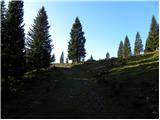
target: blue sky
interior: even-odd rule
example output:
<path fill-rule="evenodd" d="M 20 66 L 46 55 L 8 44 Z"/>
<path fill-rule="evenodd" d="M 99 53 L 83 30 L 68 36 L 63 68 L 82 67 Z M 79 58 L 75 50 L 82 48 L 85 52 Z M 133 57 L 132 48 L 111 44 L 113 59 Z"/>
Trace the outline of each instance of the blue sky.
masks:
<path fill-rule="evenodd" d="M 65 59 L 67 56 L 67 51 L 68 43 L 70 39 L 70 32 L 72 25 L 74 22 L 76 17 L 78 16 L 80 20 L 83 27 L 83 31 L 85 32 L 86 43 L 85 46 L 87 54 L 86 55 L 86 61 L 92 55 L 94 59 L 101 59 L 105 58 L 106 52 L 109 52 L 111 57 L 117 57 L 117 51 L 120 41 L 124 39 L 127 34 L 131 44 L 132 52 L 133 50 L 136 32 L 140 32 L 140 34 L 144 44 L 145 44 L 146 39 L 149 31 L 151 20 L 152 15 L 154 15 L 158 22 L 158 1 L 129 2 L 125 1 L 121 2 L 116 1 L 112 2 L 110 1 L 92 2 L 87 1 L 79 2 L 70 2 L 72 1 L 64 2 L 65 1 L 57 2 L 51 1 L 43 2 L 45 1 L 37 2 L 30 2 L 24 1 L 24 18 L 25 28 L 26 34 L 33 21 L 37 15 L 38 10 L 43 6 L 44 6 L 47 12 L 49 21 L 51 38 L 53 39 L 54 48 L 52 52 L 55 53 L 56 58 L 56 62 L 58 62 L 62 51 L 64 51 Z"/>

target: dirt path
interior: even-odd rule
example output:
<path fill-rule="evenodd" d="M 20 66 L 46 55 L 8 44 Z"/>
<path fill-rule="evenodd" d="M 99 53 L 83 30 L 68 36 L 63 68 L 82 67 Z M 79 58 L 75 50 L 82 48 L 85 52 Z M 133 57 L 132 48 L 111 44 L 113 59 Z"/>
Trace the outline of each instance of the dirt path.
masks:
<path fill-rule="evenodd" d="M 47 71 L 43 75 L 42 73 L 32 86 L 32 90 L 27 88 L 27 92 L 22 98 L 20 97 L 16 99 L 11 100 L 9 104 L 8 102 L 3 110 L 3 118 L 13 118 L 17 119 L 28 118 L 46 119 L 49 118 L 54 119 L 59 118 L 63 119 L 67 118 L 72 119 L 80 118 L 101 119 L 101 118 L 105 119 L 110 118 L 108 119 L 115 118 L 133 118 L 137 115 L 131 114 L 137 112 L 132 110 L 127 102 L 124 102 L 123 96 L 119 97 L 111 95 L 111 90 L 110 86 L 106 87 L 98 86 L 93 80 L 92 76 L 89 76 L 84 68 L 75 67 L 73 68 L 59 68 L 56 73 L 55 70 Z"/>
<path fill-rule="evenodd" d="M 66 69 L 62 70 L 62 75 L 64 79 L 58 82 L 58 83 L 53 90 L 52 86 L 48 86 L 50 87 L 48 93 L 44 95 L 45 99 L 42 94 L 41 98 L 44 99 L 36 100 L 34 105 L 32 105 L 32 109 L 25 115 L 24 114 L 23 118 L 104 118 L 102 117 L 106 115 L 106 110 L 105 106 L 104 98 L 99 94 L 98 89 L 94 82 L 88 77 L 86 77 L 85 72 L 78 69 Z"/>

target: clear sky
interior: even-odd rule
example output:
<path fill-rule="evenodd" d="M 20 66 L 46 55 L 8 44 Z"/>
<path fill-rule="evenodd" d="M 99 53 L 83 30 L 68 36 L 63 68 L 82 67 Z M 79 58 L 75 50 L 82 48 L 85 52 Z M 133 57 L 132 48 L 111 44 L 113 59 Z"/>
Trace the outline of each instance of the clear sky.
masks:
<path fill-rule="evenodd" d="M 149 31 L 151 20 L 153 14 L 158 22 L 158 1 L 144 1 L 138 2 L 134 1 L 130 2 L 125 1 L 121 2 L 116 1 L 112 2 L 107 1 L 95 2 L 97 1 L 88 2 L 90 1 L 76 2 L 70 1 L 66 2 L 62 1 L 60 2 L 56 2 L 49 0 L 51 1 L 30 2 L 24 1 L 24 18 L 25 28 L 26 34 L 33 21 L 37 15 L 39 9 L 44 6 L 47 12 L 50 27 L 49 31 L 53 40 L 54 48 L 51 52 L 55 53 L 56 58 L 56 62 L 58 62 L 62 51 L 64 51 L 65 59 L 67 55 L 67 49 L 70 38 L 70 33 L 72 25 L 74 22 L 76 17 L 78 16 L 80 20 L 83 27 L 83 31 L 85 32 L 86 43 L 85 46 L 87 54 L 86 55 L 86 61 L 92 55 L 94 59 L 105 58 L 106 52 L 109 52 L 111 57 L 117 57 L 117 51 L 120 41 L 124 39 L 127 34 L 131 43 L 132 53 L 135 39 L 136 32 L 140 32 L 140 34 L 144 44 L 145 44 L 146 39 Z"/>

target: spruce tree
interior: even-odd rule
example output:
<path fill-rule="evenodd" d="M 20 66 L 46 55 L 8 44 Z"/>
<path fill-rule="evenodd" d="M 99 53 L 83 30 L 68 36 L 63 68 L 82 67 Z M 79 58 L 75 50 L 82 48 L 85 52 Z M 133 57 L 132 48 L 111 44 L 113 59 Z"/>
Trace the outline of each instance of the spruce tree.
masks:
<path fill-rule="evenodd" d="M 55 55 L 54 53 L 51 57 L 51 62 L 55 62 L 56 58 L 55 59 Z"/>
<path fill-rule="evenodd" d="M 8 9 L 6 12 L 4 1 L 1 1 L 1 33 L 2 31 L 1 41 L 2 57 L 1 55 L 2 61 L 2 75 L 3 83 L 2 83 L 5 89 L 5 91 L 9 92 L 10 91 L 13 89 L 17 89 L 18 85 L 20 81 L 17 79 L 22 76 L 25 71 L 25 47 L 24 43 L 25 39 L 24 36 L 25 36 L 24 32 L 23 13 L 23 1 L 10 1 L 8 5 Z"/>
<path fill-rule="evenodd" d="M 7 34 L 6 18 L 6 11 L 5 4 L 4 0 L 2 0 L 1 2 L 0 0 L 1 4 L 1 44 L 2 52 L 2 56 L 6 54 L 5 51 L 6 48 L 7 50 L 7 43 L 8 45 L 7 41 L 8 42 L 6 37 L 8 36 L 6 36 Z"/>
<path fill-rule="evenodd" d="M 60 63 L 63 64 L 64 62 L 64 53 L 62 51 L 60 58 Z"/>
<path fill-rule="evenodd" d="M 86 61 L 92 61 L 90 62 L 95 61 L 93 58 L 92 54 L 89 59 Z"/>
<path fill-rule="evenodd" d="M 68 57 L 71 61 L 72 59 L 73 64 L 74 62 L 78 62 L 82 61 L 83 58 L 84 60 L 86 52 L 85 47 L 85 42 L 86 40 L 84 36 L 84 32 L 82 30 L 82 26 L 78 17 L 76 17 L 75 22 L 73 25 L 70 33 L 71 39 L 69 42 L 68 49 Z"/>
<path fill-rule="evenodd" d="M 2 77 L 6 79 L 8 75 L 7 76 L 8 71 L 7 73 L 8 66 L 7 59 L 8 54 L 7 54 L 9 50 L 9 48 L 7 46 L 8 42 L 7 37 L 7 33 L 6 29 L 7 31 L 6 22 L 6 11 L 5 4 L 4 0 L 2 0 L 1 2 L 0 0 L 1 4 L 1 47 L 2 53 L 1 51 L 2 65 L 1 63 L 2 67 L 1 65 L 2 69 Z"/>
<path fill-rule="evenodd" d="M 25 54 L 24 47 L 25 49 L 24 42 L 25 41 L 24 34 L 23 13 L 23 1 L 10 1 L 8 5 L 8 9 L 6 13 L 6 11 L 4 1 L 1 1 L 1 26 L 2 37 L 1 41 L 2 45 L 1 44 L 2 52 L 2 75 L 7 81 L 9 76 L 15 78 L 19 77 L 24 74 L 25 68 L 25 61 L 24 54 Z M 13 81 L 13 80 L 11 81 L 15 83 L 18 81 Z"/>
<path fill-rule="evenodd" d="M 134 55 L 139 55 L 143 50 L 143 46 L 141 38 L 139 32 L 137 32 L 134 46 Z"/>
<path fill-rule="evenodd" d="M 39 11 L 36 18 L 34 19 L 34 23 L 30 29 L 29 33 L 28 31 L 27 44 L 27 63 L 28 69 L 39 69 L 43 67 L 48 67 L 50 65 L 51 59 L 51 52 L 52 48 L 51 41 L 51 35 L 49 33 L 49 29 L 50 27 L 48 21 L 48 17 L 44 7 L 42 7 Z"/>
<path fill-rule="evenodd" d="M 68 58 L 66 58 L 66 63 L 70 63 L 68 61 Z"/>
<path fill-rule="evenodd" d="M 110 57 L 110 55 L 108 51 L 106 54 L 106 59 L 107 61 Z"/>
<path fill-rule="evenodd" d="M 128 36 L 126 36 L 124 41 L 123 52 L 123 57 L 126 58 L 130 57 L 132 55 L 131 50 L 131 48 Z"/>
<path fill-rule="evenodd" d="M 2 0 L 1 2 L 0 0 L 1 4 L 1 68 L 2 72 L 1 70 L 2 75 L 1 73 L 2 77 L 2 92 L 4 87 L 6 88 L 8 85 L 8 81 L 9 83 L 8 79 L 9 73 L 9 65 L 8 67 L 9 63 L 9 46 L 8 48 L 9 43 L 7 34 L 6 17 L 6 11 L 5 4 L 4 0 Z"/>
<path fill-rule="evenodd" d="M 148 37 L 146 41 L 145 52 L 149 52 L 153 51 L 157 49 L 159 49 L 159 26 L 154 16 L 152 16 L 151 24 L 150 29 L 150 33 L 149 31 Z"/>
<path fill-rule="evenodd" d="M 1 3 L 1 31 L 4 30 L 2 29 L 5 21 L 6 14 L 5 1 L 3 0 L 0 1 Z"/>
<path fill-rule="evenodd" d="M 155 49 L 158 50 L 159 50 L 159 24 L 157 26 L 156 33 L 156 37 L 155 40 L 156 38 L 155 43 Z"/>
<path fill-rule="evenodd" d="M 118 58 L 122 59 L 123 57 L 123 42 L 121 40 L 120 42 L 117 55 L 118 57 Z"/>
<path fill-rule="evenodd" d="M 93 58 L 91 54 L 90 60 L 91 60 L 92 62 Z"/>

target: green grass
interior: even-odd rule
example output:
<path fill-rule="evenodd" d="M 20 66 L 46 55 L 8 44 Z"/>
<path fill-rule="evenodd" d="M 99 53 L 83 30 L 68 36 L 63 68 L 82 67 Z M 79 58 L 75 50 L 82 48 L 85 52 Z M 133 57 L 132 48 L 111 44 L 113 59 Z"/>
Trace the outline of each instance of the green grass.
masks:
<path fill-rule="evenodd" d="M 54 64 L 47 68 L 43 68 L 38 71 L 34 70 L 26 73 L 23 80 L 24 86 L 20 95 L 7 101 L 3 101 L 2 108 L 2 118 L 59 118 L 115 118 L 113 119 L 120 118 L 146 118 L 158 118 L 159 114 L 158 102 L 159 90 L 159 58 L 158 51 L 153 52 L 145 54 L 144 55 L 134 56 L 125 60 L 112 59 L 109 61 L 103 60 L 91 62 L 87 62 L 79 64 Z"/>
<path fill-rule="evenodd" d="M 24 115 L 30 111 L 34 105 L 35 105 L 41 101 L 41 102 L 45 100 L 47 97 L 49 93 L 49 91 L 54 90 L 54 89 L 56 85 L 56 81 L 59 80 L 59 81 L 61 80 L 63 76 L 59 76 L 60 73 L 61 75 L 61 72 L 52 68 L 46 68 L 48 69 L 44 69 L 38 70 L 40 71 L 35 70 L 25 73 L 24 77 L 25 78 L 21 79 L 21 83 L 23 83 L 23 85 L 19 87 L 21 87 L 19 93 L 15 96 L 14 96 L 7 101 L 3 99 L 2 103 L 2 118 L 19 118 L 19 117 Z"/>
<path fill-rule="evenodd" d="M 68 68 L 70 68 L 74 66 L 74 64 L 69 64 L 63 63 L 65 64 L 54 63 L 56 64 L 52 64 L 51 67 L 55 67 L 53 66 L 57 67 Z"/>
<path fill-rule="evenodd" d="M 115 113 L 119 114 L 119 118 L 158 118 L 159 114 L 159 110 L 158 105 L 159 105 L 158 101 L 159 78 L 159 56 L 158 51 L 138 56 L 134 56 L 128 59 L 125 65 L 122 65 L 117 67 L 113 67 L 108 70 L 111 71 L 107 73 L 103 72 L 108 69 L 106 68 L 94 68 L 94 73 L 105 73 L 96 76 L 97 81 L 103 81 L 100 83 L 102 83 L 104 90 L 104 94 L 108 93 L 107 97 L 111 99 L 113 103 L 109 103 L 112 104 L 117 104 L 114 109 Z M 121 113 L 124 110 L 128 111 L 124 117 Z M 122 111 L 116 110 L 116 108 L 122 109 Z"/>

